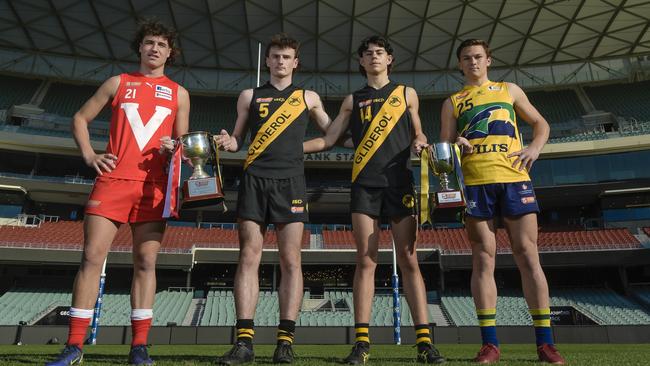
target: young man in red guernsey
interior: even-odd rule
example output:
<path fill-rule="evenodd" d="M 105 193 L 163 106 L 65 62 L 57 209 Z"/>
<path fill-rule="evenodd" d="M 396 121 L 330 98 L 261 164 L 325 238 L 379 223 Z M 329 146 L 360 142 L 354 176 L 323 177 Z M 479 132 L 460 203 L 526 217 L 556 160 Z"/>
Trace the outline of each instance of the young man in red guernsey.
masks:
<path fill-rule="evenodd" d="M 148 333 L 151 326 L 156 286 L 155 265 L 165 226 L 165 222 L 162 216 L 167 178 L 165 171 L 173 145 L 170 136 L 180 136 L 188 131 L 190 105 L 188 91 L 164 76 L 165 65 L 172 62 L 177 51 L 175 47 L 175 31 L 156 21 L 146 21 L 139 25 L 132 47 L 140 56 L 140 67 L 138 72 L 110 77 L 73 117 L 72 132 L 86 164 L 96 170 L 98 175 L 86 206 L 84 225 L 84 251 L 80 267 L 74 282 L 68 339 L 65 348 L 56 360 L 45 365 L 50 366 L 63 366 L 79 364 L 83 358 L 82 347 L 97 296 L 101 268 L 117 231 L 122 224 L 129 223 L 132 231 L 134 264 L 131 294 L 131 320 L 133 337 L 128 362 L 135 365 L 153 365 L 146 348 Z M 109 141 L 105 154 L 97 154 L 91 146 L 88 125 L 109 102 L 112 110 Z"/>

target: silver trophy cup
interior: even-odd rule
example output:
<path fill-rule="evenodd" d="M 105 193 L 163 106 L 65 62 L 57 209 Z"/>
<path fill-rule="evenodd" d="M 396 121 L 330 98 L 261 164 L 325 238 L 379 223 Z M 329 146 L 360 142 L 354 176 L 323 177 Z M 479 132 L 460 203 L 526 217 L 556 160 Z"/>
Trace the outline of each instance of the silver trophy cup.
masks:
<path fill-rule="evenodd" d="M 189 179 L 199 179 L 211 177 L 205 170 L 205 165 L 209 163 L 213 158 L 213 147 L 212 136 L 207 132 L 201 131 L 197 132 L 192 132 L 181 136 L 180 138 L 183 148 L 182 155 L 190 161 L 193 168 L 193 173 Z"/>
<path fill-rule="evenodd" d="M 439 176 L 441 191 L 450 191 L 448 175 L 454 172 L 454 163 L 451 149 L 453 148 L 450 143 L 444 142 L 442 143 L 436 143 L 431 145 L 432 155 L 431 163 L 432 169 L 435 175 Z"/>

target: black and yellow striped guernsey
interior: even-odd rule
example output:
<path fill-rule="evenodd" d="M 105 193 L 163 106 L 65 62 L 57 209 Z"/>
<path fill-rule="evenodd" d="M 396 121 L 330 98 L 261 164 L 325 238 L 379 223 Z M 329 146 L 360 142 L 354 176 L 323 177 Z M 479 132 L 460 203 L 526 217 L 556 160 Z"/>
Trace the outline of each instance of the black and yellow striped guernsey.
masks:
<path fill-rule="evenodd" d="M 262 86 L 254 89 L 249 111 L 248 125 L 251 130 L 251 139 L 244 168 L 251 175 L 267 178 L 287 178 L 304 175 L 303 152 L 303 142 L 307 125 L 309 119 L 304 90 L 291 85 L 280 91 L 271 84 L 267 83 Z"/>
<path fill-rule="evenodd" d="M 412 140 L 412 123 L 407 108 L 405 86 L 391 82 L 379 89 L 367 86 L 353 93 L 353 108 L 349 126 L 355 148 L 352 177 L 352 182 L 363 186 L 374 187 L 405 186 L 412 183 L 413 179 L 410 167 L 410 148 Z"/>

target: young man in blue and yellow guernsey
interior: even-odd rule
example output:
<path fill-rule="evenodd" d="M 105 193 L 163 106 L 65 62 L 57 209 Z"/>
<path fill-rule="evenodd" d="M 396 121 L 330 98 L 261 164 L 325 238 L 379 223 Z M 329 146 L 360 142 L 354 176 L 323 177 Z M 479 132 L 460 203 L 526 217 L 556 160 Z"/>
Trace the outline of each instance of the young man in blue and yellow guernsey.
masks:
<path fill-rule="evenodd" d="M 441 114 L 441 141 L 455 142 L 463 148 L 462 166 L 466 187 L 466 227 L 472 247 L 473 267 L 471 279 L 471 289 L 481 330 L 483 344 L 474 361 L 481 363 L 498 362 L 500 355 L 499 344 L 496 333 L 496 314 L 497 292 L 494 276 L 496 247 L 496 234 L 495 217 L 501 216 L 511 242 L 513 255 L 520 272 L 524 294 L 534 324 L 539 361 L 555 364 L 565 364 L 554 345 L 550 324 L 549 293 L 547 281 L 540 264 L 537 248 L 537 215 L 539 209 L 528 173 L 548 138 L 550 129 L 546 120 L 529 101 L 522 89 L 513 83 L 489 81 L 488 70 L 492 60 L 488 44 L 483 40 L 471 39 L 461 43 L 457 50 L 460 69 L 465 79 L 465 87 L 444 102 Z M 517 124 L 517 115 L 533 126 L 533 140 L 527 147 L 522 145 Z"/>
<path fill-rule="evenodd" d="M 417 153 L 426 145 L 426 138 L 422 131 L 418 110 L 419 102 L 415 89 L 389 81 L 389 75 L 394 59 L 393 50 L 388 41 L 378 35 L 364 39 L 358 49 L 360 71 L 367 79 L 367 85 L 344 99 L 339 114 L 329 127 L 325 136 L 307 141 L 304 145 L 305 153 L 320 151 L 330 148 L 349 129 L 355 149 L 351 191 L 351 217 L 357 252 L 353 290 L 354 312 L 356 337 L 354 346 L 344 362 L 348 364 L 364 364 L 368 360 L 370 348 L 369 324 L 374 293 L 375 273 L 377 262 L 380 218 L 384 217 L 390 221 L 396 249 L 398 263 L 402 273 L 405 294 L 413 317 L 417 347 L 417 361 L 423 363 L 442 363 L 444 359 L 433 345 L 430 334 L 425 288 L 417 260 L 416 247 L 416 210 L 413 177 L 410 168 L 411 149 Z"/>

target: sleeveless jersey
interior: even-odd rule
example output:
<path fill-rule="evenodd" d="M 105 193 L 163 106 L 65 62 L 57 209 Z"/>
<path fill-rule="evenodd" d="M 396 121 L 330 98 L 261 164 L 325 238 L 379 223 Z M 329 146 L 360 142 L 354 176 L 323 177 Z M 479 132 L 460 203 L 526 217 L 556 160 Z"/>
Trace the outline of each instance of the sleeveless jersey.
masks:
<path fill-rule="evenodd" d="M 496 183 L 507 183 L 531 180 L 526 169 L 521 171 L 511 166 L 517 157 L 508 158 L 507 155 L 522 149 L 513 103 L 513 99 L 508 90 L 507 83 L 489 81 L 480 86 L 467 86 L 450 97 L 454 108 L 454 115 L 457 120 L 458 134 L 467 139 L 473 146 L 473 152 L 462 156 L 462 168 L 466 185 L 476 185 Z"/>
<path fill-rule="evenodd" d="M 303 143 L 309 118 L 304 91 L 292 85 L 280 91 L 268 82 L 260 87 L 254 89 L 249 111 L 248 125 L 251 130 L 251 139 L 244 168 L 249 174 L 265 178 L 286 178 L 304 175 L 303 150 Z"/>
<path fill-rule="evenodd" d="M 111 172 L 103 174 L 107 177 L 142 181 L 166 181 L 167 177 L 165 169 L 169 159 L 168 155 L 159 153 L 160 143 L 160 138 L 164 136 L 172 136 L 178 105 L 177 93 L 178 85 L 165 76 L 150 78 L 138 73 L 120 74 L 120 84 L 111 105 L 112 111 L 109 140 L 106 152 L 117 156 L 116 168 Z"/>
<path fill-rule="evenodd" d="M 355 148 L 354 165 L 365 164 L 355 177 L 355 168 L 354 166 L 352 182 L 369 187 L 389 187 L 409 185 L 413 180 L 410 168 L 410 148 L 412 140 L 412 125 L 410 116 L 406 108 L 406 87 L 391 82 L 380 89 L 375 89 L 369 86 L 364 87 L 353 94 L 353 108 L 349 126 Z M 388 131 L 383 140 L 387 122 L 394 123 L 394 127 Z"/>

